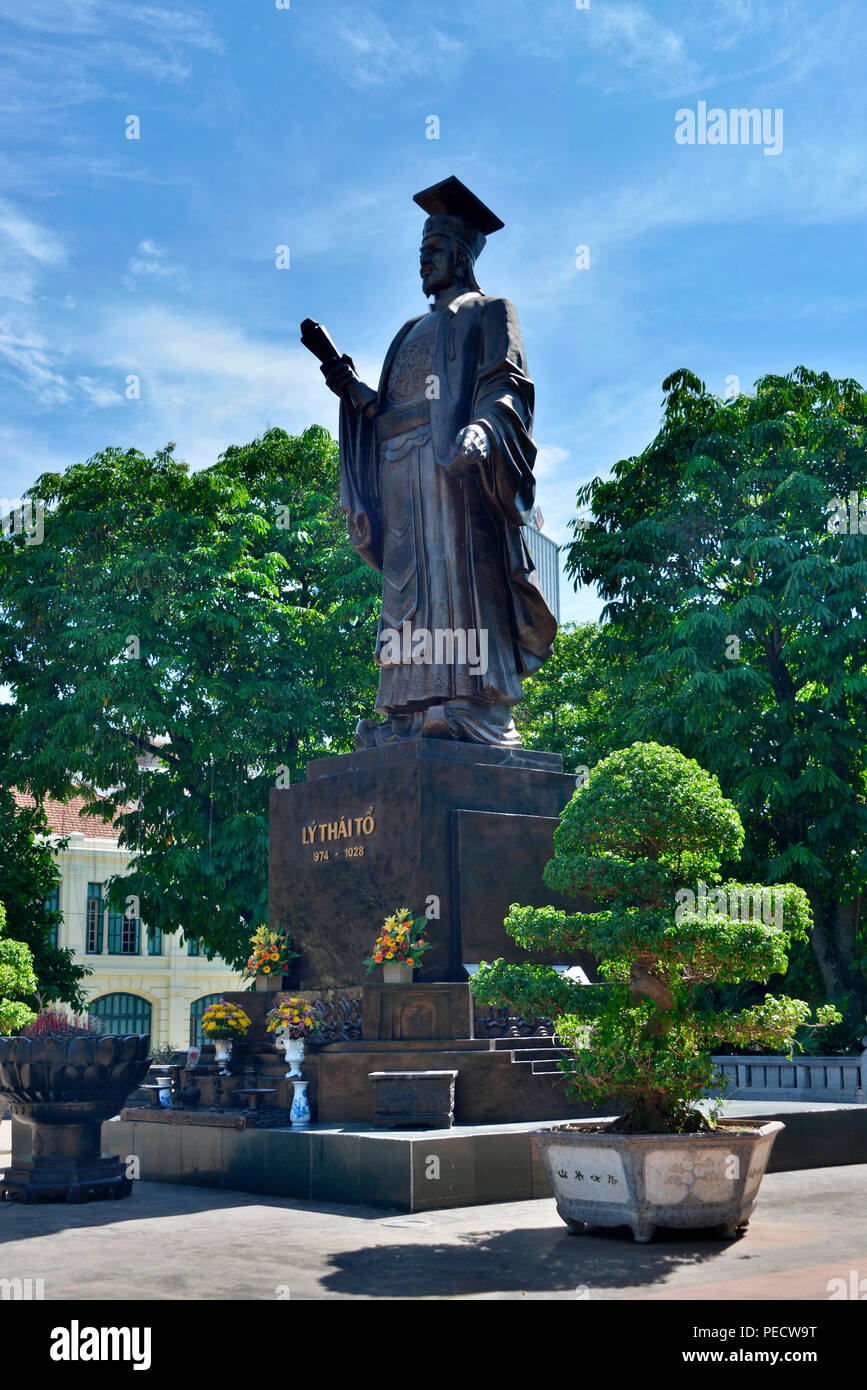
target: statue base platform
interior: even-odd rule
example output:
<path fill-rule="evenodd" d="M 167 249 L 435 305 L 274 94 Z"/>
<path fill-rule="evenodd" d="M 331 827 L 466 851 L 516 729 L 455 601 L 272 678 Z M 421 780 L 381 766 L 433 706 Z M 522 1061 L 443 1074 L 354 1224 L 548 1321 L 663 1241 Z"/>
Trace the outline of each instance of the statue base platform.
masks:
<path fill-rule="evenodd" d="M 466 966 L 501 957 L 512 962 L 530 959 L 503 930 L 510 904 L 576 906 L 545 888 L 541 872 L 553 853 L 553 836 L 560 812 L 575 791 L 575 777 L 563 772 L 560 755 L 433 739 L 420 739 L 309 762 L 306 782 L 270 792 L 269 894 L 271 923 L 291 930 L 300 958 L 293 962 L 287 983 L 292 990 L 340 989 L 356 984 L 385 915 L 402 906 L 429 917 L 428 948 L 416 973 L 417 983 L 466 982 Z"/>

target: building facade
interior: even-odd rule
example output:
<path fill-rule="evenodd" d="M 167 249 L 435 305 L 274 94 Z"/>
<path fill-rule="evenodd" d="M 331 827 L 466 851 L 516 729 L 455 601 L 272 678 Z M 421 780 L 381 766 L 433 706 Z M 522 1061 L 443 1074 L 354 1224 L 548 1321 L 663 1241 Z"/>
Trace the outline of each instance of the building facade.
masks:
<path fill-rule="evenodd" d="M 58 928 L 57 946 L 72 948 L 75 962 L 93 971 L 82 983 L 90 1012 L 102 1020 L 104 1031 L 150 1032 L 153 1047 L 185 1048 L 200 1041 L 199 1025 L 203 1009 L 225 991 L 245 988 L 245 981 L 219 958 L 209 961 L 194 942 L 187 942 L 181 933 L 149 939 L 147 928 L 133 909 L 125 915 L 108 911 L 105 901 L 106 883 L 112 876 L 128 872 L 128 860 L 110 825 L 93 816 L 79 816 L 84 800 L 74 797 L 66 803 L 47 801 L 44 808 L 57 838 L 68 838 L 68 847 L 56 853 L 62 877 L 51 903 L 62 913 L 62 925 Z"/>
<path fill-rule="evenodd" d="M 535 565 L 539 583 L 547 603 L 558 623 L 560 622 L 560 581 L 559 546 L 541 531 L 541 518 L 537 508 L 532 523 L 523 528 L 528 549 Z"/>

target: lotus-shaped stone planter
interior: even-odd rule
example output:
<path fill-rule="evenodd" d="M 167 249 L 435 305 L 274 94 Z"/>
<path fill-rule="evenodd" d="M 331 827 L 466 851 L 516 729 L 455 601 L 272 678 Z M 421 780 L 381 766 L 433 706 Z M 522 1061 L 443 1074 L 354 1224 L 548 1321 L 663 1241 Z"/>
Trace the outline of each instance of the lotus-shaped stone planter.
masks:
<path fill-rule="evenodd" d="M 8 1100 L 13 1117 L 32 1127 L 32 1157 L 18 1159 L 0 1180 L 0 1198 L 25 1202 L 52 1201 L 80 1202 L 102 1198 L 128 1197 L 133 1185 L 119 1156 L 101 1154 L 101 1123 L 117 1114 L 129 1094 L 138 1087 L 149 1069 L 149 1035 L 54 1038 L 0 1037 L 0 1100 Z"/>

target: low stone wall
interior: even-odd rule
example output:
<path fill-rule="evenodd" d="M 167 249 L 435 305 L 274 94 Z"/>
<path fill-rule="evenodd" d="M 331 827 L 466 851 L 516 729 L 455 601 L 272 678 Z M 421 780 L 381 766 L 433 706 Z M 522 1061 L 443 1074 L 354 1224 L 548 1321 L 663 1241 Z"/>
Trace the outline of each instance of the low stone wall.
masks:
<path fill-rule="evenodd" d="M 716 1056 L 712 1060 L 727 1084 L 719 1093 L 730 1099 L 778 1099 L 826 1102 L 845 1101 L 867 1103 L 867 1050 L 862 1054 L 846 1056 L 810 1056 L 793 1054 L 792 1058 L 776 1055 Z"/>

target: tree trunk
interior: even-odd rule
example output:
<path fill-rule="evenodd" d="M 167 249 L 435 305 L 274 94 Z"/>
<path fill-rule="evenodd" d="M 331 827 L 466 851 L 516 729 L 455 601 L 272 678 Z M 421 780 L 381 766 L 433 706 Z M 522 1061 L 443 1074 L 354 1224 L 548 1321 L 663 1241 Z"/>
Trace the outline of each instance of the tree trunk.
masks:
<path fill-rule="evenodd" d="M 836 942 L 829 931 L 825 913 L 820 901 L 812 892 L 808 892 L 814 923 L 811 938 L 811 945 L 821 974 L 827 997 L 831 999 L 844 993 L 846 988 L 836 948 Z"/>
<path fill-rule="evenodd" d="M 837 904 L 835 909 L 834 938 L 844 984 L 844 988 L 852 990 L 859 1007 L 859 1011 L 863 1012 L 865 997 L 865 983 L 864 974 L 859 962 L 857 946 L 857 938 L 860 914 L 860 898 L 852 902 Z"/>

